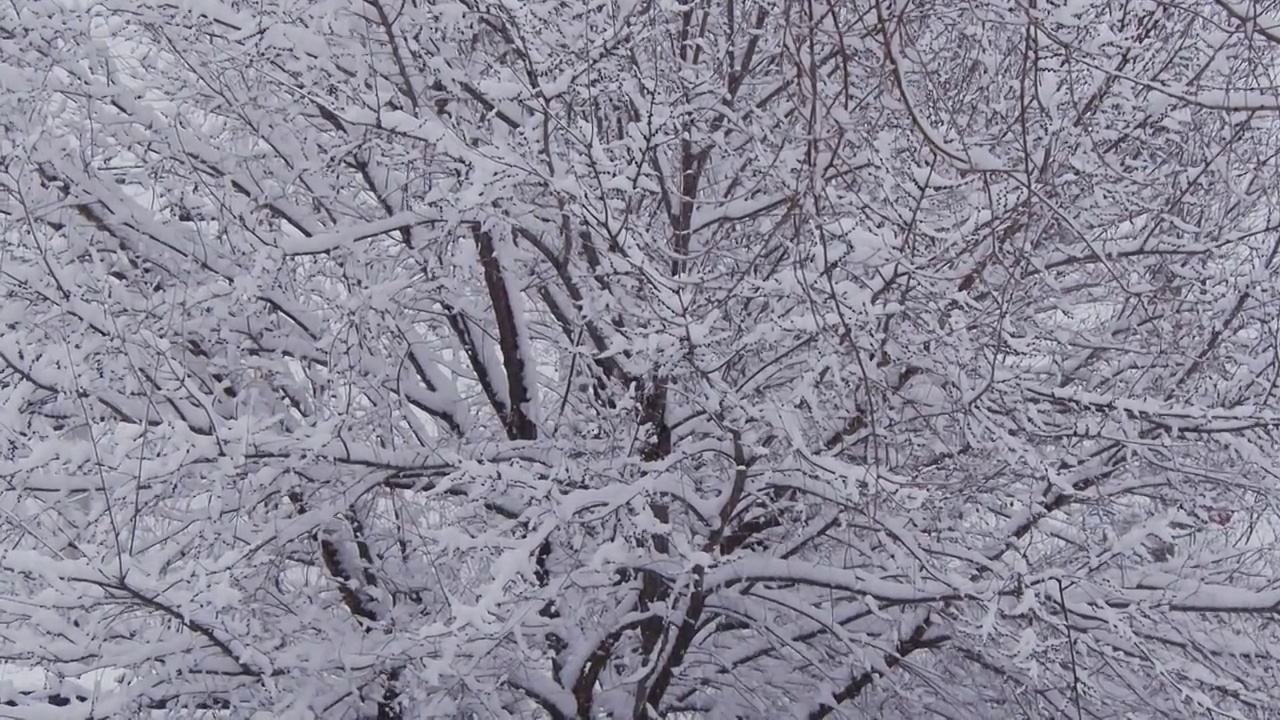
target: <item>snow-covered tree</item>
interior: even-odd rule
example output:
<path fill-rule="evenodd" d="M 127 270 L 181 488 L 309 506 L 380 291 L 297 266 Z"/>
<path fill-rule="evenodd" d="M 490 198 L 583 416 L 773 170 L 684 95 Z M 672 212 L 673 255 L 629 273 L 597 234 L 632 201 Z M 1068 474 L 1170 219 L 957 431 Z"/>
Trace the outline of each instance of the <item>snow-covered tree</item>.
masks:
<path fill-rule="evenodd" d="M 0 8 L 0 659 L 50 674 L 47 691 L 0 696 L 11 711 L 116 717 L 203 707 L 280 718 L 1266 717 L 1278 703 L 1280 581 L 1275 580 L 1280 236 L 1276 66 L 1280 15 L 1256 0 L 688 0 L 440 0 L 26 0 Z"/>

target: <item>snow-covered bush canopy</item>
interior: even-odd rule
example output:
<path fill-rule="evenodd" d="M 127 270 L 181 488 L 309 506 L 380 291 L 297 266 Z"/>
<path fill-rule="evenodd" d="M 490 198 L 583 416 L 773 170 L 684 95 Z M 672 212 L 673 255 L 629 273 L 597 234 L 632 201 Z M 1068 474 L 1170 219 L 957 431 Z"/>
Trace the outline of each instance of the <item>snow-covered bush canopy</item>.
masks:
<path fill-rule="evenodd" d="M 1280 19 L 1252 0 L 604 0 L 21 0 L 0 8 L 0 663 L 49 674 L 46 691 L 2 694 L 6 712 L 130 718 L 150 709 L 219 708 L 237 717 L 309 718 L 1262 717 L 1277 706 L 1280 636 L 1276 538 L 1280 228 L 1276 74 Z M 111 684 L 71 683 L 96 671 Z"/>

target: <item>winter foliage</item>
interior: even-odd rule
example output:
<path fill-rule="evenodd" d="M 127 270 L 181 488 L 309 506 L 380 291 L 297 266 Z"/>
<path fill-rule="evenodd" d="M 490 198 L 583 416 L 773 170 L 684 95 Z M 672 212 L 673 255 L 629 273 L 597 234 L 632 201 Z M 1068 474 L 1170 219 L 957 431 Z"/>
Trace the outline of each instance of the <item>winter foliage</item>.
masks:
<path fill-rule="evenodd" d="M 25 0 L 0 6 L 0 656 L 0 714 L 9 717 L 242 717 L 406 720 L 422 718 L 1266 718 L 1280 708 L 1280 581 L 1276 577 L 1280 352 L 1279 10 L 1263 0 Z M 2 685 L 19 669 L 47 676 L 35 691 Z"/>

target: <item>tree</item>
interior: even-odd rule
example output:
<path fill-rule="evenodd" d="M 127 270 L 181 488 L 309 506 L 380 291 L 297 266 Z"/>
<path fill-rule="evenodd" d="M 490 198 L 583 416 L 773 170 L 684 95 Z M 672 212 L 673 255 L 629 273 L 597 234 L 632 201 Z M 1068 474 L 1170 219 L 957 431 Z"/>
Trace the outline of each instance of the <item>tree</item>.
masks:
<path fill-rule="evenodd" d="M 292 3 L 31 0 L 0 14 L 5 89 L 0 326 L 5 541 L 0 656 L 68 681 L 10 704 L 52 703 L 104 717 L 195 707 L 319 718 L 522 717 L 1263 717 L 1273 706 L 1280 590 L 1273 578 L 1277 353 L 1276 54 L 1280 24 L 1259 2 L 935 2 L 923 0 L 538 3 L 327 0 Z M 118 688 L 76 686 L 87 672 L 115 668 Z"/>

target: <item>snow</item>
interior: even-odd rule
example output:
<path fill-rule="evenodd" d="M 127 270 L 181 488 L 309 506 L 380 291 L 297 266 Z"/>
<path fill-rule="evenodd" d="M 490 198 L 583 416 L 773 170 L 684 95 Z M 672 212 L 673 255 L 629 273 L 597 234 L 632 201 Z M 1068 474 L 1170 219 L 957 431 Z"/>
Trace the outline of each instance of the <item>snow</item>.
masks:
<path fill-rule="evenodd" d="M 884 602 L 907 603 L 933 601 L 958 595 L 958 591 L 949 586 L 933 582 L 901 583 L 871 576 L 861 572 L 817 565 L 805 562 L 755 557 L 745 557 L 707 571 L 704 582 L 706 587 L 713 588 L 736 582 L 803 582 L 826 588 L 843 590 L 870 596 Z"/>
<path fill-rule="evenodd" d="M 1237 0 L 1209 4 L 1204 13 L 1121 13 L 1115 3 L 1082 1 L 997 19 L 963 8 L 855 43 L 832 15 L 798 36 L 765 15 L 706 15 L 697 44 L 675 45 L 686 7 L 619 25 L 642 6 L 501 4 L 501 18 L 461 5 L 169 1 L 93 4 L 33 0 L 8 11 L 0 58 L 8 112 L 0 214 L 0 657 L 0 679 L 34 690 L 53 683 L 36 665 L 97 687 L 95 703 L 138 703 L 172 685 L 236 696 L 261 717 L 354 717 L 359 695 L 403 668 L 406 704 L 419 711 L 494 716 L 635 714 L 638 689 L 670 677 L 653 713 L 675 718 L 785 716 L 805 703 L 854 694 L 834 712 L 901 720 L 945 699 L 950 716 L 1102 714 L 1175 718 L 1192 702 L 1244 718 L 1269 709 L 1280 662 L 1275 624 L 1276 464 L 1274 158 L 1270 95 L 1254 65 L 1280 24 Z M 672 223 L 685 147 L 705 156 L 689 228 Z M 502 424 L 514 396 L 532 421 L 512 438 Z M 672 237 L 691 232 L 693 253 L 672 268 Z M 651 388 L 664 388 L 660 422 L 640 410 Z M 492 233 L 494 262 L 481 262 L 472 230 Z M 114 678 L 160 664 L 184 677 Z M 806 42 L 829 65 L 804 76 Z M 897 649 L 927 630 L 929 651 Z"/>

